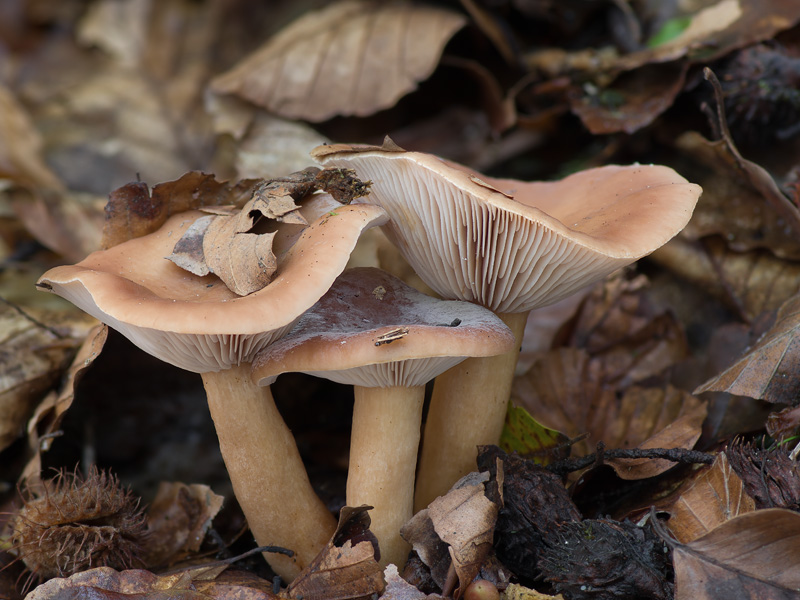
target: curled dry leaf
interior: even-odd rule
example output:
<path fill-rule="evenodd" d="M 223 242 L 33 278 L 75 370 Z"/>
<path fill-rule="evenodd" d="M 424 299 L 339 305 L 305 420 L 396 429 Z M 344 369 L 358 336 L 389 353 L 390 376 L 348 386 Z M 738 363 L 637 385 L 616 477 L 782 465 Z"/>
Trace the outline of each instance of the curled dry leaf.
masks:
<path fill-rule="evenodd" d="M 369 531 L 370 518 L 367 511 L 372 507 L 362 506 L 357 508 L 345 507 L 340 512 L 339 524 L 333 536 L 327 545 L 318 555 L 294 580 L 286 590 L 288 597 L 294 600 L 350 600 L 367 599 L 382 593 L 385 587 L 380 566 L 378 564 L 379 554 L 377 538 Z"/>
<path fill-rule="evenodd" d="M 459 480 L 447 494 L 436 499 L 427 508 L 420 511 L 402 528 L 401 534 L 413 547 L 422 560 L 430 569 L 434 580 L 440 588 L 444 587 L 451 561 L 459 582 L 454 594 L 454 598 L 460 598 L 467 586 L 479 572 L 491 549 L 499 506 L 487 498 L 484 492 L 484 485 L 489 479 L 488 473 L 473 472 Z"/>
<path fill-rule="evenodd" d="M 384 578 L 386 582 L 386 588 L 381 598 L 383 600 L 436 600 L 443 599 L 443 596 L 436 594 L 426 594 L 400 577 L 396 565 L 390 564 L 384 569 Z"/>
<path fill-rule="evenodd" d="M 687 544 L 672 542 L 676 585 L 675 600 L 715 600 L 735 594 L 735 598 L 766 600 L 778 599 L 783 600 L 796 599 L 800 583 L 800 514 L 784 509 L 764 509 L 743 514 L 720 525 L 705 535 Z"/>
<path fill-rule="evenodd" d="M 692 173 L 692 180 L 702 185 L 704 191 L 689 222 L 681 235 L 693 241 L 714 234 L 724 236 L 728 247 L 732 250 L 742 252 L 757 248 L 766 248 L 777 257 L 793 260 L 800 260 L 800 239 L 765 199 L 763 190 L 772 189 L 772 193 L 781 193 L 767 173 L 763 171 L 742 172 L 725 145 L 705 139 L 699 133 L 690 131 L 683 134 L 676 140 L 676 146 L 702 166 Z M 769 181 L 764 181 L 764 176 L 769 177 Z"/>
<path fill-rule="evenodd" d="M 41 473 L 41 453 L 49 449 L 55 433 L 60 427 L 62 419 L 74 400 L 75 389 L 80 379 L 102 351 L 108 336 L 108 328 L 91 319 L 91 326 L 63 378 L 63 383 L 58 391 L 51 391 L 37 406 L 27 424 L 28 446 L 35 451 L 18 479 L 32 483 Z"/>
<path fill-rule="evenodd" d="M 365 116 L 394 105 L 399 98 L 416 88 L 417 84 L 433 72 L 444 46 L 451 36 L 467 22 L 464 16 L 452 10 L 408 2 L 381 3 L 364 0 L 344 0 L 306 14 L 279 32 L 259 50 L 230 71 L 216 78 L 211 85 L 216 93 L 236 94 L 283 117 L 321 122 L 336 115 Z"/>
<path fill-rule="evenodd" d="M 746 493 L 741 479 L 730 467 L 725 452 L 718 455 L 713 465 L 697 478 L 691 487 L 680 496 L 671 508 L 671 516 L 667 526 L 679 542 L 688 543 L 704 535 L 719 525 L 739 515 L 755 510 L 753 499 Z"/>
<path fill-rule="evenodd" d="M 188 485 L 181 482 L 161 482 L 156 497 L 150 505 L 147 511 L 148 541 L 145 547 L 145 564 L 153 566 L 162 566 L 177 562 L 190 554 L 198 552 L 213 519 L 222 507 L 224 497 L 214 493 L 207 485 L 197 484 Z"/>
<path fill-rule="evenodd" d="M 152 193 L 145 182 L 133 182 L 112 191 L 105 209 L 106 219 L 103 229 L 102 247 L 106 249 L 126 241 L 152 233 L 159 229 L 171 215 L 207 206 L 228 205 L 243 206 L 252 196 L 256 181 L 252 180 L 241 181 L 232 186 L 224 182 L 217 181 L 213 175 L 195 171 L 191 171 L 176 180 L 159 184 L 153 187 Z"/>
<path fill-rule="evenodd" d="M 707 391 L 720 391 L 764 400 L 768 402 L 794 404 L 800 394 L 800 313 L 800 294 L 785 302 L 778 311 L 775 323 L 748 353 L 718 376 L 707 382 L 695 390 L 696 395 Z"/>
<path fill-rule="evenodd" d="M 105 566 L 78 573 L 68 578 L 54 578 L 42 584 L 27 596 L 28 600 L 60 600 L 66 598 L 90 598 L 94 600 L 117 600 L 121 598 L 135 598 L 139 600 L 226 600 L 233 598 L 240 600 L 274 600 L 278 598 L 263 581 L 251 576 L 224 571 L 225 566 L 212 570 L 202 566 L 196 568 L 184 570 L 171 574 L 159 575 L 143 570 L 133 570 L 117 571 Z"/>

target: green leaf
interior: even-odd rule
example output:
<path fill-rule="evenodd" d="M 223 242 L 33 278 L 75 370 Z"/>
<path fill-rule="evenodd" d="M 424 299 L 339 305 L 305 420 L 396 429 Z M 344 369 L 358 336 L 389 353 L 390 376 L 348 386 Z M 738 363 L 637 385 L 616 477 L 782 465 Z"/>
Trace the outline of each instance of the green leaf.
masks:
<path fill-rule="evenodd" d="M 509 400 L 505 423 L 501 436 L 499 445 L 507 453 L 516 452 L 521 455 L 532 459 L 539 464 L 546 465 L 559 459 L 563 458 L 569 454 L 569 437 L 555 430 L 547 428 L 539 423 L 522 407 L 517 407 Z"/>
<path fill-rule="evenodd" d="M 654 48 L 664 44 L 676 38 L 688 27 L 692 20 L 691 16 L 682 16 L 667 20 L 659 31 L 654 34 L 647 42 L 648 48 Z"/>

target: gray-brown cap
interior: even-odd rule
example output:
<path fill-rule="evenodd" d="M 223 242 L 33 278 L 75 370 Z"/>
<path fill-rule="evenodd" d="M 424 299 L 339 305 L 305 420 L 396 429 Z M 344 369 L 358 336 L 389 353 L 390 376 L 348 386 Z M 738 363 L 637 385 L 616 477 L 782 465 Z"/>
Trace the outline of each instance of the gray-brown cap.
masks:
<path fill-rule="evenodd" d="M 279 253 L 277 273 L 271 283 L 259 291 L 240 297 L 233 293 L 214 274 L 201 277 L 180 268 L 165 258 L 187 229 L 205 213 L 193 210 L 173 216 L 156 232 L 92 254 L 76 265 L 55 267 L 44 274 L 37 284 L 40 288 L 57 294 L 119 331 L 144 350 L 164 361 L 193 372 L 212 372 L 250 361 L 256 352 L 288 331 L 300 315 L 322 296 L 345 267 L 350 254 L 363 230 L 386 221 L 385 212 L 377 206 L 363 205 L 342 206 L 326 195 L 319 195 L 305 202 L 302 211 L 311 225 L 302 229 L 298 226 L 281 227 L 283 240 L 276 236 L 275 246 Z"/>
<path fill-rule="evenodd" d="M 346 270 L 336 281 L 327 293 L 301 317 L 291 332 L 258 354 L 253 363 L 253 378 L 262 385 L 269 384 L 277 375 L 287 372 L 304 372 L 342 383 L 366 387 L 419 386 L 468 357 L 497 355 L 514 348 L 514 336 L 505 324 L 489 310 L 468 302 L 439 300 L 423 294 L 386 272 L 368 267 Z"/>
<path fill-rule="evenodd" d="M 391 217 L 384 229 L 427 285 L 444 297 L 476 302 L 499 313 L 525 312 L 554 302 L 659 248 L 686 225 L 702 190 L 667 167 L 650 165 L 608 166 L 581 171 L 555 182 L 528 182 L 491 178 L 428 154 L 403 151 L 388 141 L 383 147 L 335 145 L 317 147 L 311 154 L 321 164 L 354 169 L 359 177 L 372 180 L 371 194 L 365 201 L 382 206 Z"/>

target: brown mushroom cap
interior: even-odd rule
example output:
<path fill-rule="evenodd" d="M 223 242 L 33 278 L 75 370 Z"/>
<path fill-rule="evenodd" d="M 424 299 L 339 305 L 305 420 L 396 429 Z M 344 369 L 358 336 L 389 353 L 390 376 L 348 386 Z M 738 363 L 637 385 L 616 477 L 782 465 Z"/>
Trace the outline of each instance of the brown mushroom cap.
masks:
<path fill-rule="evenodd" d="M 384 229 L 424 281 L 443 297 L 474 301 L 500 313 L 524 312 L 556 301 L 659 248 L 687 224 L 702 188 L 687 181 L 668 167 L 648 165 L 609 166 L 586 170 L 554 182 L 525 182 L 487 177 L 431 155 L 395 149 L 341 145 L 318 146 L 311 155 L 323 165 L 353 168 L 359 177 L 373 181 L 368 202 L 382 206 L 391 217 Z"/>
<path fill-rule="evenodd" d="M 318 302 L 304 314 L 290 333 L 261 352 L 253 362 L 253 379 L 266 386 L 279 374 L 287 372 L 304 372 L 343 383 L 367 387 L 414 386 L 423 385 L 440 373 L 468 357 L 497 355 L 514 348 L 514 336 L 498 317 L 482 307 L 464 302 L 439 300 L 421 293 L 390 274 L 375 268 L 357 268 L 345 271 Z"/>
<path fill-rule="evenodd" d="M 183 270 L 165 258 L 190 225 L 205 214 L 198 210 L 174 215 L 157 232 L 90 255 L 76 265 L 57 267 L 44 274 L 37 285 L 42 289 L 54 292 L 122 333 L 142 349 L 166 362 L 193 372 L 212 372 L 251 360 L 257 351 L 290 329 L 298 317 L 321 297 L 344 267 L 361 232 L 368 227 L 385 223 L 386 215 L 380 207 L 367 205 L 342 206 L 324 194 L 305 202 L 301 210 L 312 225 L 301 230 L 298 226 L 279 226 L 283 240 L 276 240 L 276 248 L 284 248 L 296 238 L 296 242 L 278 258 L 278 269 L 272 282 L 261 290 L 243 297 L 235 295 L 214 275 L 200 277 Z"/>

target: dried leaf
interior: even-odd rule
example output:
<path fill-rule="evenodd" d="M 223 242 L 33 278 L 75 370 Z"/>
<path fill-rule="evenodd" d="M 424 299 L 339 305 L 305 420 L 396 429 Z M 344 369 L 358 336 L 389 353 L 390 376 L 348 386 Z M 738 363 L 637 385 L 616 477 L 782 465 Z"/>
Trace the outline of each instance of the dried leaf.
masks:
<path fill-rule="evenodd" d="M 676 141 L 676 145 L 699 164 L 700 168 L 684 174 L 703 186 L 704 190 L 691 219 L 682 233 L 684 237 L 695 240 L 714 234 L 724 236 L 728 248 L 737 252 L 742 252 L 758 248 L 766 248 L 778 257 L 793 260 L 800 260 L 800 240 L 765 199 L 758 187 L 767 187 L 766 182 L 758 186 L 738 168 L 731 154 L 722 143 L 709 141 L 696 132 L 683 133 Z"/>
<path fill-rule="evenodd" d="M 564 600 L 561 594 L 554 596 L 545 594 L 518 584 L 512 583 L 505 589 L 501 595 L 501 600 Z"/>
<path fill-rule="evenodd" d="M 117 600 L 122 597 L 140 600 L 228 600 L 235 597 L 239 600 L 277 600 L 277 596 L 271 591 L 271 584 L 247 574 L 224 572 L 226 565 L 212 570 L 203 566 L 170 574 L 158 575 L 142 570 L 117 571 L 107 567 L 96 568 L 76 574 L 68 578 L 54 578 L 39 586 L 26 597 L 31 600 L 60 600 L 66 598 L 101 600 Z"/>
<path fill-rule="evenodd" d="M 487 498 L 484 492 L 484 483 L 489 480 L 489 474 L 473 472 L 459 480 L 448 493 L 435 499 L 428 507 L 418 512 L 401 530 L 402 537 L 409 542 L 425 564 L 430 568 L 432 577 L 440 588 L 444 587 L 451 561 L 459 582 L 454 594 L 454 598 L 460 598 L 467 586 L 479 572 L 492 547 L 493 534 L 499 506 Z"/>
<path fill-rule="evenodd" d="M 745 493 L 742 481 L 730 467 L 725 452 L 718 455 L 713 465 L 697 478 L 692 486 L 681 495 L 671 508 L 671 516 L 667 526 L 679 542 L 688 543 L 707 533 L 719 525 L 739 515 L 755 510 L 754 500 Z"/>
<path fill-rule="evenodd" d="M 611 84 L 600 89 L 592 85 L 586 85 L 569 95 L 570 108 L 581 120 L 591 133 L 598 135 L 620 132 L 631 134 L 653 122 L 659 115 L 671 107 L 678 94 L 683 90 L 689 65 L 684 62 L 680 63 L 652 64 L 623 74 Z"/>
<path fill-rule="evenodd" d="M 800 394 L 800 312 L 800 294 L 783 303 L 778 312 L 776 322 L 747 354 L 718 376 L 707 382 L 695 390 L 696 395 L 707 391 L 722 391 L 777 403 L 794 404 Z"/>
<path fill-rule="evenodd" d="M 159 184 L 154 187 L 151 194 L 146 183 L 140 182 L 132 182 L 110 193 L 106 210 L 106 219 L 103 231 L 102 248 L 108 248 L 134 238 L 140 237 L 157 230 L 171 215 L 206 206 L 225 205 L 233 205 L 242 206 L 251 198 L 256 181 L 252 180 L 244 180 L 232 186 L 224 182 L 218 182 L 213 175 L 193 171 L 185 174 L 177 180 Z"/>
<path fill-rule="evenodd" d="M 344 507 L 341 512 L 337 529 L 329 543 L 319 554 L 294 580 L 287 588 L 288 597 L 294 600 L 354 600 L 371 598 L 385 589 L 380 566 L 377 561 L 379 557 L 377 539 L 369 530 L 370 519 L 367 513 L 370 507 L 362 506 L 356 508 Z"/>
<path fill-rule="evenodd" d="M 735 598 L 766 600 L 779 599 L 783 600 L 796 599 L 800 583 L 800 514 L 783 509 L 765 509 L 741 515 L 720 525 L 705 535 L 687 544 L 672 543 L 676 585 L 676 600 L 715 600 L 735 594 Z"/>
<path fill-rule="evenodd" d="M 675 448 L 692 449 L 700 437 L 707 412 L 706 403 L 686 392 L 668 386 L 663 389 L 634 387 L 626 391 L 622 399 L 617 422 L 628 420 L 628 425 L 623 438 L 618 438 L 618 444 L 609 441 L 614 437 L 612 431 L 608 431 L 607 436 L 603 441 L 615 447 L 621 447 L 625 444 L 634 444 L 642 436 L 646 436 L 645 440 L 637 444 L 637 448 Z M 608 459 L 607 463 L 612 466 L 619 477 L 628 480 L 643 479 L 661 474 L 674 466 L 673 462 L 663 459 Z"/>
<path fill-rule="evenodd" d="M 438 600 L 444 597 L 438 594 L 426 594 L 404 580 L 399 574 L 396 565 L 390 564 L 384 569 L 384 578 L 386 582 L 386 588 L 381 598 L 383 600 Z"/>
<path fill-rule="evenodd" d="M 97 324 L 96 320 L 70 308 L 62 312 L 36 310 L 28 308 L 24 314 L 13 306 L 2 302 L 0 306 L 0 450 L 5 448 L 24 433 L 26 423 L 47 391 L 59 381 L 86 337 Z"/>
<path fill-rule="evenodd" d="M 612 387 L 602 384 L 598 370 L 582 349 L 563 348 L 542 355 L 526 374 L 515 378 L 511 400 L 527 409 L 545 426 L 565 433 L 570 439 L 589 434 L 573 446 L 573 454 L 584 455 L 593 452 L 597 443 L 601 441 L 609 448 L 637 448 L 672 447 L 691 448 L 699 437 L 706 414 L 706 404 L 691 395 L 669 386 L 663 389 L 631 387 L 619 398 Z M 622 478 L 633 479 L 654 476 L 672 467 L 673 463 L 662 460 L 637 459 L 630 461 L 608 460 Z"/>
<path fill-rule="evenodd" d="M 222 507 L 224 497 L 216 494 L 207 485 L 197 484 L 188 485 L 181 482 L 161 482 L 156 497 L 150 505 L 147 512 L 148 540 L 146 547 L 145 565 L 162 566 L 177 562 L 189 555 L 198 552 L 213 519 Z"/>
<path fill-rule="evenodd" d="M 365 116 L 394 105 L 399 98 L 416 88 L 417 83 L 432 74 L 446 41 L 467 22 L 461 14 L 441 8 L 407 2 L 375 3 L 364 0 L 344 0 L 304 15 L 274 36 L 257 52 L 212 82 L 212 89 L 218 93 L 236 94 L 283 117 L 319 121 L 338 115 Z"/>
<path fill-rule="evenodd" d="M 776 309 L 792 296 L 800 292 L 800 262 L 781 260 L 766 250 L 754 250 L 743 253 L 730 251 L 723 240 L 717 237 L 705 238 L 699 242 L 691 242 L 677 237 L 650 255 L 650 259 L 679 275 L 690 283 L 721 299 L 738 312 L 744 320 L 751 321 L 764 311 Z"/>

